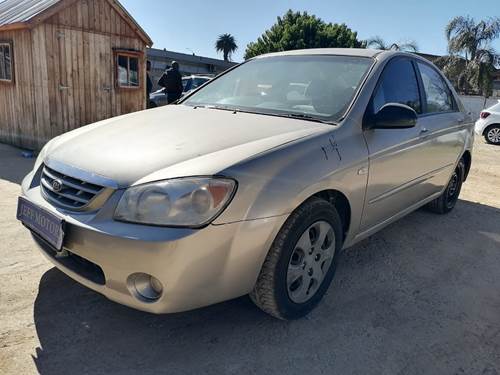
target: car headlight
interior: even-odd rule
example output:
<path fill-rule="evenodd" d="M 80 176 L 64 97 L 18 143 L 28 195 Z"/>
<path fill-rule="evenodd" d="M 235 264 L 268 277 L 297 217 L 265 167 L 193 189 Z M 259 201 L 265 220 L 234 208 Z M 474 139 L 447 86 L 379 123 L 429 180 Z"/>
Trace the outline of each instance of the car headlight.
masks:
<path fill-rule="evenodd" d="M 225 178 L 181 178 L 149 183 L 128 188 L 121 198 L 113 216 L 116 220 L 143 224 L 184 227 L 200 227 L 206 225 L 218 216 L 228 204 L 233 196 L 236 189 L 236 181 Z"/>

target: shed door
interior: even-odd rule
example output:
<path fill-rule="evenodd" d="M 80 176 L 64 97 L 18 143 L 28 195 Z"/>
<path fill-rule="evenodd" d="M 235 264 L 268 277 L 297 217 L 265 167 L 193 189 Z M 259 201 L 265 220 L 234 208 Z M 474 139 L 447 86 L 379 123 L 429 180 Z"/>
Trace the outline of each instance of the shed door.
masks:
<path fill-rule="evenodd" d="M 69 29 L 57 29 L 54 40 L 56 44 L 54 60 L 56 77 L 57 110 L 59 118 L 58 122 L 62 124 L 62 132 L 72 130 L 81 126 L 112 117 L 112 105 L 111 107 L 113 65 L 110 38 L 107 36 Z"/>

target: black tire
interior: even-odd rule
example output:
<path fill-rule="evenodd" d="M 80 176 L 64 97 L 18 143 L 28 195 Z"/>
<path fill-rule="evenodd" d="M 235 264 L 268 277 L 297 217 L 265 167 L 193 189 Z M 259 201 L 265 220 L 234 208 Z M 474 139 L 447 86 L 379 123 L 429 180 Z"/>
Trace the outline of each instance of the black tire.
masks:
<path fill-rule="evenodd" d="M 487 143 L 496 145 L 500 145 L 500 125 L 495 124 L 488 127 L 484 132 L 484 137 Z"/>
<path fill-rule="evenodd" d="M 465 162 L 461 159 L 452 175 L 448 184 L 446 188 L 441 196 L 432 201 L 426 206 L 429 211 L 439 214 L 445 214 L 451 211 L 455 206 L 459 196 L 464 178 L 465 174 Z"/>
<path fill-rule="evenodd" d="M 272 245 L 266 258 L 253 291 L 249 294 L 253 302 L 266 313 L 283 320 L 296 319 L 303 317 L 316 307 L 328 289 L 334 276 L 338 257 L 343 243 L 343 233 L 341 220 L 334 206 L 324 200 L 317 198 L 311 198 L 293 212 L 280 230 Z M 287 273 L 292 260 L 292 256 L 297 250 L 297 242 L 306 232 L 311 230 L 311 226 L 325 222 L 330 225 L 336 238 L 330 242 L 330 250 L 334 246 L 333 258 L 328 266 L 328 270 L 322 273 L 323 280 L 318 283 L 314 294 L 311 295 L 310 299 L 302 303 L 296 303 L 290 298 L 287 283 Z M 317 246 L 317 252 L 321 251 L 323 243 Z M 312 240 L 313 246 L 312 251 L 316 245 Z M 321 270 L 325 263 L 319 266 Z M 307 288 L 308 294 L 311 283 Z"/>

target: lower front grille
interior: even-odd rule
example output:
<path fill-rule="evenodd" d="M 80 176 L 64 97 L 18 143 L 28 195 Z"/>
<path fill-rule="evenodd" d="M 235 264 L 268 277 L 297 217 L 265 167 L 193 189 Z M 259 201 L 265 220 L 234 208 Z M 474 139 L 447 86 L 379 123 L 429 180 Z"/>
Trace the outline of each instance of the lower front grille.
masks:
<path fill-rule="evenodd" d="M 105 276 L 101 267 L 90 261 L 68 251 L 68 256 L 57 258 L 57 251 L 49 244 L 35 233 L 31 232 L 34 239 L 44 252 L 60 264 L 84 278 L 96 284 L 105 285 Z"/>
<path fill-rule="evenodd" d="M 44 196 L 50 202 L 69 210 L 79 210 L 84 208 L 105 189 L 103 188 L 105 187 L 94 184 L 69 176 L 63 174 L 52 169 L 45 165 L 41 173 L 40 186 Z"/>

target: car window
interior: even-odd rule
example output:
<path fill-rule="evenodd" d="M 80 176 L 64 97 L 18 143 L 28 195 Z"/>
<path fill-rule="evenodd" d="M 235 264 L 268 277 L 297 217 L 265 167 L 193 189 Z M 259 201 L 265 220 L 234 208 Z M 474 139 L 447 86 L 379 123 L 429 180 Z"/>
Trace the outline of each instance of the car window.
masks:
<path fill-rule="evenodd" d="M 373 100 L 373 113 L 378 112 L 386 103 L 398 103 L 407 105 L 412 108 L 418 113 L 422 113 L 417 81 L 415 71 L 410 60 L 398 58 L 390 61 L 384 69 L 379 85 L 376 90 Z"/>
<path fill-rule="evenodd" d="M 420 72 L 426 96 L 426 113 L 431 113 L 451 111 L 454 109 L 451 93 L 446 83 L 435 69 L 425 63 L 417 62 Z"/>
<path fill-rule="evenodd" d="M 205 83 L 205 82 L 209 80 L 206 78 L 194 78 L 192 88 L 193 89 L 198 87 Z"/>
<path fill-rule="evenodd" d="M 183 91 L 186 92 L 190 90 L 191 90 L 192 80 L 193 82 L 192 78 L 184 78 L 182 81 L 183 87 Z"/>
<path fill-rule="evenodd" d="M 331 120 L 336 121 L 342 117 L 363 80 L 373 63 L 373 59 L 362 57 L 327 55 L 305 55 L 303 56 L 276 56 L 251 60 L 210 82 L 187 99 L 183 104 L 190 105 L 201 105 L 223 107 L 229 109 L 247 110 L 259 113 L 281 115 L 305 115 L 323 120 Z"/>

